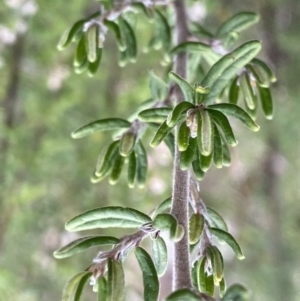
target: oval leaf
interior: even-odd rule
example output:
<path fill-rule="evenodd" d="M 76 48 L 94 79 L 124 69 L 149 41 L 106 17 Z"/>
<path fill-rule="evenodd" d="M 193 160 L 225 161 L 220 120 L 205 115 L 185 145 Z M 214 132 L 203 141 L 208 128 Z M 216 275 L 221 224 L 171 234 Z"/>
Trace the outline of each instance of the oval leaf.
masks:
<path fill-rule="evenodd" d="M 118 118 L 107 118 L 109 119 L 104 119 L 95 121 L 88 124 L 78 129 L 71 134 L 72 138 L 76 139 L 84 137 L 98 131 L 114 130 L 122 128 L 129 128 L 132 124 L 126 120 Z"/>
<path fill-rule="evenodd" d="M 236 255 L 238 259 L 243 260 L 245 257 L 239 245 L 232 235 L 227 232 L 217 228 L 210 228 L 211 233 L 215 236 L 221 240 L 225 241 L 232 249 Z"/>
<path fill-rule="evenodd" d="M 144 249 L 140 247 L 136 247 L 135 250 L 135 254 L 143 275 L 144 293 L 144 301 L 155 301 L 158 299 L 159 291 L 159 282 L 156 270 L 153 262 L 150 256 Z"/>
<path fill-rule="evenodd" d="M 153 260 L 155 267 L 156 268 L 158 277 L 159 277 L 163 276 L 167 268 L 168 261 L 168 257 L 167 248 L 165 242 L 162 237 L 157 237 L 157 239 L 152 240 L 152 250 Z"/>
<path fill-rule="evenodd" d="M 107 268 L 108 266 L 107 275 L 107 301 L 122 301 L 123 299 L 125 284 L 124 273 L 122 263 L 118 260 L 108 259 L 108 261 Z"/>
<path fill-rule="evenodd" d="M 186 101 L 192 103 L 194 102 L 194 98 L 195 92 L 193 87 L 185 80 L 181 77 L 175 73 L 171 71 L 169 74 L 170 79 L 178 84 L 183 94 L 185 102 Z"/>
<path fill-rule="evenodd" d="M 55 254 L 53 254 L 55 258 L 64 258 L 72 256 L 78 253 L 82 252 L 91 247 L 102 245 L 112 244 L 116 244 L 120 242 L 121 241 L 117 238 L 109 236 L 91 235 L 90 236 L 86 236 L 75 240 L 58 250 L 53 253 Z"/>
<path fill-rule="evenodd" d="M 198 242 L 202 233 L 204 226 L 204 219 L 202 215 L 198 213 L 193 213 L 190 218 L 189 225 L 189 242 L 190 244 L 194 244 Z"/>
<path fill-rule="evenodd" d="M 70 279 L 67 283 L 63 291 L 62 300 L 63 301 L 73 301 L 73 297 L 75 293 L 75 291 L 81 279 L 87 275 L 91 275 L 91 273 L 87 271 L 86 271 L 79 273 Z"/>
<path fill-rule="evenodd" d="M 98 228 L 116 227 L 125 228 L 134 228 L 139 227 L 146 223 L 151 222 L 151 218 L 141 212 L 134 209 L 130 208 L 115 206 L 110 206 L 108 207 L 104 207 L 91 210 L 88 211 L 75 217 L 66 223 L 65 228 L 69 231 L 77 231 Z"/>

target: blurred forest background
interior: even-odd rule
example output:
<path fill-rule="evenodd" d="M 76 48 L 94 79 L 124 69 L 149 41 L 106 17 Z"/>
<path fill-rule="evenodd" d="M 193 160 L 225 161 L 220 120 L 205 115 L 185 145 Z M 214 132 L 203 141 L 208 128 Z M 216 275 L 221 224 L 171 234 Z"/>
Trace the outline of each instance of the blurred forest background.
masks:
<path fill-rule="evenodd" d="M 51 0 L 4 0 L 0 6 L 0 301 L 37 301 L 60 300 L 63 287 L 67 280 L 90 264 L 91 259 L 96 253 L 96 249 L 64 260 L 55 260 L 52 255 L 53 251 L 75 238 L 77 234 L 65 232 L 64 227 L 66 220 L 86 210 L 109 204 L 114 205 L 133 206 L 146 213 L 170 194 L 171 178 L 171 158 L 167 148 L 161 146 L 156 149 L 148 148 L 150 168 L 145 189 L 129 189 L 123 179 L 115 186 L 110 186 L 106 180 L 98 184 L 91 184 L 89 180 L 100 151 L 111 138 L 102 134 L 96 134 L 81 140 L 72 140 L 70 136 L 71 131 L 92 120 L 108 117 L 125 117 L 130 115 L 132 108 L 149 97 L 147 74 L 152 67 L 157 74 L 164 75 L 164 68 L 157 63 L 161 58 L 161 52 L 151 52 L 146 54 L 141 51 L 149 39 L 149 23 L 138 22 L 140 33 L 138 40 L 140 52 L 137 64 L 130 64 L 123 68 L 118 67 L 116 44 L 111 38 L 106 41 L 103 58 L 98 74 L 92 79 L 85 74 L 77 75 L 72 70 L 73 45 L 63 52 L 57 52 L 56 45 L 62 33 L 76 21 L 92 12 L 96 3 L 84 0 L 69 1 Z M 252 289 L 254 301 L 300 301 L 300 200 L 300 133 L 299 129 L 300 103 L 300 0 L 230 0 L 224 1 L 204 0 L 189 2 L 192 7 L 189 11 L 191 17 L 214 31 L 221 23 L 238 11 L 253 11 L 261 14 L 261 22 L 247 31 L 245 39 L 262 39 L 264 51 L 259 55 L 272 66 L 279 80 L 272 89 L 276 108 L 273 122 L 267 121 L 261 116 L 257 118 L 262 130 L 254 134 L 243 127 L 237 128 L 239 146 L 231 150 L 233 161 L 231 167 L 220 170 L 212 169 L 201 184 L 201 196 L 208 205 L 220 212 L 229 224 L 229 228 L 239 241 L 247 258 L 241 262 L 236 260 L 230 250 L 224 246 L 228 284 L 239 281 Z M 126 270 L 128 300 L 140 300 L 139 272 L 132 268 Z M 89 291 L 82 300 L 96 300 Z M 164 292 L 169 288 L 165 283 Z"/>

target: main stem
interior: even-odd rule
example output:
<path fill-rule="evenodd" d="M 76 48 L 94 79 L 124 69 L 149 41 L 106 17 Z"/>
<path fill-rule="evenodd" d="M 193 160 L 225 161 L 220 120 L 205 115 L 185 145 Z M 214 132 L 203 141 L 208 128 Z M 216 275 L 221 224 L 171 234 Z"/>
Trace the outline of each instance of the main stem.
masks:
<path fill-rule="evenodd" d="M 189 171 L 181 171 L 179 162 L 180 158 L 180 153 L 177 146 L 178 132 L 178 126 L 175 132 L 175 152 L 174 161 L 173 180 L 172 203 L 171 213 L 177 218 L 179 224 L 183 226 L 185 233 L 183 237 L 179 242 L 175 243 L 174 250 L 173 279 L 173 290 L 177 290 L 186 287 L 191 287 L 190 267 L 189 260 L 188 228 L 188 203 L 189 181 Z M 188 40 L 188 30 L 186 16 L 185 0 L 176 0 L 174 3 L 174 7 L 176 19 L 176 44 L 179 44 Z M 180 53 L 175 57 L 174 64 L 174 72 L 186 79 L 187 73 L 187 60 L 186 53 Z M 175 91 L 176 103 L 183 101 L 183 96 L 178 86 L 177 86 Z"/>

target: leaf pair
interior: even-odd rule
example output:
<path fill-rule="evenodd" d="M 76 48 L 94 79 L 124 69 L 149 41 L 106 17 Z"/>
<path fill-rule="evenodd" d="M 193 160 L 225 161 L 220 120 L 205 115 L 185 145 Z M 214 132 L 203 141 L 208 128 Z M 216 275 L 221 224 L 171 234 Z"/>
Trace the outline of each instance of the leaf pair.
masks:
<path fill-rule="evenodd" d="M 84 287 L 87 282 L 92 275 L 92 273 L 88 271 L 84 271 L 84 272 L 79 273 L 70 279 L 67 283 L 64 288 L 62 297 L 62 301 L 79 301 Z"/>
<path fill-rule="evenodd" d="M 236 77 L 233 81 L 230 87 L 229 92 L 229 101 L 235 104 L 238 102 L 239 90 L 241 90 L 245 101 L 245 106 L 250 115 L 255 118 L 257 110 L 257 99 L 260 99 L 261 104 L 264 114 L 267 119 L 272 119 L 273 113 L 273 103 L 271 94 L 269 86 L 272 82 L 276 81 L 276 79 L 270 68 L 262 61 L 257 59 L 253 59 L 250 63 L 245 66 L 245 71 L 241 75 Z"/>
<path fill-rule="evenodd" d="M 184 160 L 188 156 L 188 160 L 183 161 L 182 165 L 182 169 L 187 169 L 194 159 L 195 163 L 193 165 L 197 173 L 197 165 L 204 172 L 208 170 L 212 161 L 214 161 L 216 167 L 221 168 L 223 165 L 228 166 L 230 163 L 230 154 L 226 142 L 234 147 L 237 143 L 230 124 L 226 116 L 227 115 L 234 117 L 242 121 L 247 127 L 253 131 L 257 131 L 259 127 L 244 110 L 237 106 L 232 104 L 217 104 L 215 105 L 210 105 L 205 108 L 203 107 L 193 109 L 188 111 L 188 115 L 186 119 L 186 124 L 182 123 L 178 132 L 178 146 L 181 152 L 182 150 L 181 156 Z M 222 129 L 225 139 L 223 137 L 220 132 Z M 196 140 L 191 137 L 197 137 L 197 140 Z"/>
<path fill-rule="evenodd" d="M 125 279 L 123 266 L 121 261 L 109 258 L 108 257 L 106 264 L 107 269 L 105 275 L 96 276 L 96 282 L 93 288 L 95 292 L 97 292 L 98 296 L 97 301 L 121 301 L 123 300 L 125 285 Z"/>
<path fill-rule="evenodd" d="M 120 141 L 119 140 L 112 143 L 107 149 L 104 155 L 100 156 L 98 162 L 96 169 L 91 179 L 92 183 L 97 183 L 102 180 L 110 174 L 109 183 L 113 185 L 117 183 L 120 178 L 122 170 L 127 160 L 128 163 L 127 176 L 127 182 L 129 187 L 133 188 L 136 180 L 139 188 L 143 188 L 146 180 L 147 168 L 148 165 L 147 160 L 147 155 L 145 150 L 141 141 L 136 142 L 136 135 L 130 132 L 126 132 L 122 137 Z"/>
<path fill-rule="evenodd" d="M 203 255 L 202 259 L 199 260 L 194 263 L 194 281 L 199 291 L 209 295 L 209 296 L 213 296 L 214 294 L 214 279 L 213 275 L 210 270 L 209 272 L 207 266 L 207 265 L 211 264 L 210 263 L 207 257 Z"/>

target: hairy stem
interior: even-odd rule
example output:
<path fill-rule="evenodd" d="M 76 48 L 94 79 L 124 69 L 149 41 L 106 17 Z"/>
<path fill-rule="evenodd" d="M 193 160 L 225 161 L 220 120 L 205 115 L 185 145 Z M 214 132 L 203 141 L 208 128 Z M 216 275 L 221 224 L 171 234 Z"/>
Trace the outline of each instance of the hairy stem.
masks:
<path fill-rule="evenodd" d="M 173 290 L 177 290 L 186 287 L 191 287 L 190 269 L 189 260 L 188 229 L 188 204 L 189 182 L 189 171 L 181 171 L 179 164 L 180 153 L 177 146 L 177 142 L 178 128 L 176 128 L 175 139 L 175 144 L 176 146 L 174 160 L 173 180 L 172 203 L 171 213 L 176 217 L 178 221 L 185 229 L 185 233 L 181 241 L 175 243 L 174 252 L 173 279 Z M 186 16 L 185 0 L 176 0 L 174 3 L 174 7 L 176 18 L 176 44 L 179 44 L 187 40 L 188 36 L 188 32 Z M 180 53 L 175 57 L 174 66 L 174 72 L 186 79 L 187 73 L 187 58 L 185 53 Z M 178 103 L 183 100 L 183 95 L 177 86 L 175 92 L 176 102 Z"/>

